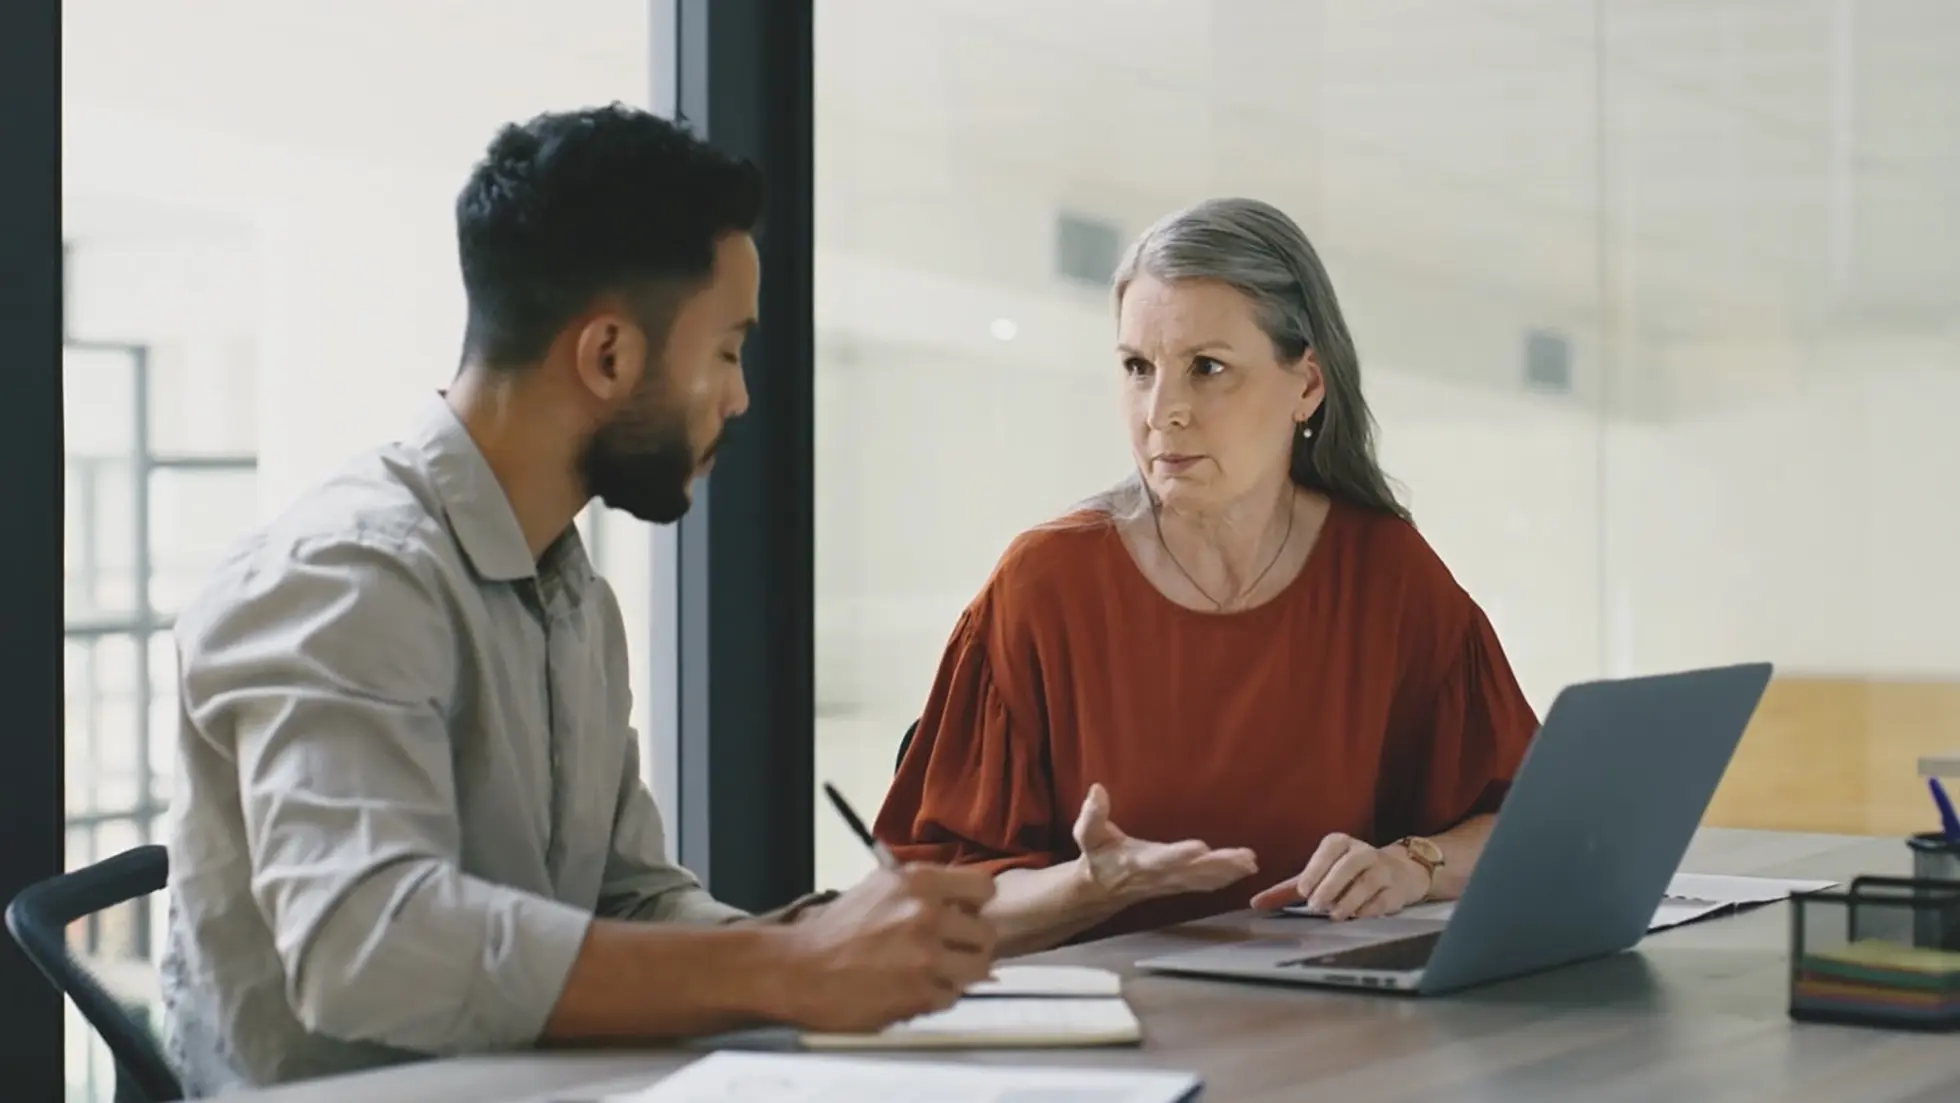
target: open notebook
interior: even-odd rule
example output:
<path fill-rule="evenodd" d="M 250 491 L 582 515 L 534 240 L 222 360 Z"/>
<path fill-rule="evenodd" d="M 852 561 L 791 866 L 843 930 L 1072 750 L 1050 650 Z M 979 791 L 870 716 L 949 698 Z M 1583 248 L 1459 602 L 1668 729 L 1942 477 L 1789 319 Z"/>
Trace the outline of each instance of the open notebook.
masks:
<path fill-rule="evenodd" d="M 1671 880 L 1665 895 L 1648 927 L 1650 933 L 1698 920 L 1741 910 L 1748 907 L 1784 900 L 1793 894 L 1832 888 L 1837 882 L 1822 880 L 1799 880 L 1708 874 L 1677 873 Z M 1414 906 L 1398 914 L 1403 918 L 1445 920 L 1453 913 L 1454 903 L 1443 902 Z M 1306 916 L 1315 915 L 1301 904 L 1283 910 L 1289 914 Z"/>
<path fill-rule="evenodd" d="M 1141 1024 L 1121 994 L 1121 978 L 1109 971 L 1077 967 L 1001 966 L 991 979 L 968 988 L 967 996 L 948 1009 L 903 1022 L 876 1033 L 860 1034 L 804 1033 L 799 1041 L 807 1049 L 1031 1048 L 1137 1045 L 1142 1039 Z"/>

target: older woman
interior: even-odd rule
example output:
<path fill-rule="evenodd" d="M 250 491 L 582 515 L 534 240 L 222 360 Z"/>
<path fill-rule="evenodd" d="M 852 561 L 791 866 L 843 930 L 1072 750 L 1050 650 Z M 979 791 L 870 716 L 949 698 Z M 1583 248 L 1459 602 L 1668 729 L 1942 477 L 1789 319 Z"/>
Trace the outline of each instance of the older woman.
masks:
<path fill-rule="evenodd" d="M 1327 274 L 1301 229 L 1281 212 L 1256 201 L 1219 199 L 1167 217 L 1136 241 L 1115 276 L 1119 367 L 1137 476 L 1057 521 L 1019 536 L 959 621 L 875 829 L 901 859 L 988 865 L 998 872 L 993 917 L 1009 954 L 1241 908 L 1305 902 L 1337 919 L 1387 914 L 1424 899 L 1454 897 L 1466 882 L 1537 722 L 1484 615 L 1414 528 L 1377 464 L 1353 346 Z"/>

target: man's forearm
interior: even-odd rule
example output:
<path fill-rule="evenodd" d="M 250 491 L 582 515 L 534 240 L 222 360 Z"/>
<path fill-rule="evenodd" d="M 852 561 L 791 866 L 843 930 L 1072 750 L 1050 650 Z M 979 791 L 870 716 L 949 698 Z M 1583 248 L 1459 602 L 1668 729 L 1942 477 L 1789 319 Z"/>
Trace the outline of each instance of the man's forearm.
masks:
<path fill-rule="evenodd" d="M 1002 871 L 996 878 L 996 895 L 982 913 L 996 924 L 999 932 L 999 952 L 1002 958 L 1049 949 L 1121 912 L 1126 902 L 1094 886 L 1079 858 L 1043 869 Z"/>
<path fill-rule="evenodd" d="M 555 1044 L 668 1040 L 709 1034 L 777 1019 L 783 1004 L 783 928 L 745 923 L 707 928 L 606 920 L 593 921 L 540 1039 Z"/>

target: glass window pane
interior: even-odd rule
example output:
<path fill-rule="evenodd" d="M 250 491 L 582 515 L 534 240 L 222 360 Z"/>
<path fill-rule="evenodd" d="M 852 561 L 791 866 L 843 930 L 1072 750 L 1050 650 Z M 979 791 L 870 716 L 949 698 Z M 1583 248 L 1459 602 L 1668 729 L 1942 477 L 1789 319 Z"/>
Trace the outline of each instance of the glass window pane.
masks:
<path fill-rule="evenodd" d="M 151 800 L 158 809 L 167 809 L 173 797 L 176 767 L 177 727 L 179 720 L 177 709 L 177 661 L 174 637 L 169 632 L 160 632 L 151 637 L 149 648 L 151 704 L 149 730 L 149 762 L 152 779 Z"/>
<path fill-rule="evenodd" d="M 99 665 L 96 658 L 100 639 L 67 640 L 64 647 L 64 776 L 66 789 L 65 806 L 68 816 L 92 811 L 94 773 L 94 743 L 99 724 L 98 707 L 100 692 L 96 679 Z M 72 834 L 69 839 L 71 862 L 77 841 Z"/>
<path fill-rule="evenodd" d="M 65 484 L 64 557 L 65 607 L 69 620 L 125 616 L 134 606 L 134 522 L 130 479 L 135 446 L 135 358 L 128 351 L 67 347 L 63 359 Z"/>
<path fill-rule="evenodd" d="M 150 444 L 153 452 L 164 457 L 252 457 L 257 451 L 258 364 L 250 335 L 207 337 L 196 335 L 160 344 L 152 350 L 150 365 Z M 201 251 L 222 253 L 224 262 L 238 270 L 233 280 L 248 284 L 255 261 L 245 241 L 210 242 Z"/>
<path fill-rule="evenodd" d="M 253 471 L 186 469 L 156 469 L 151 478 L 151 603 L 156 610 L 172 613 L 196 592 L 227 549 L 246 533 L 257 519 L 256 498 L 257 473 Z"/>
<path fill-rule="evenodd" d="M 71 826 L 67 829 L 64 852 L 64 869 L 71 872 L 85 867 L 94 861 L 93 834 L 91 828 Z"/>
<path fill-rule="evenodd" d="M 1927 152 L 1952 148 L 1952 53 L 1960 38 L 1951 6 L 1887 4 L 1684 6 L 1663 11 L 1637 0 L 1611 0 L 1606 143 L 1619 177 L 1606 209 L 1613 240 L 1609 273 L 1619 287 L 1620 413 L 1606 463 L 1607 638 L 1617 670 L 1642 672 L 1747 659 L 1774 660 L 1779 670 L 1715 798 L 1708 821 L 1733 826 L 1899 835 L 1926 829 L 1930 811 L 1915 759 L 1960 747 L 1960 591 L 1950 581 L 1960 550 L 1953 473 L 1960 470 L 1960 437 L 1950 426 L 1960 395 L 1960 233 L 1954 161 Z"/>
<path fill-rule="evenodd" d="M 1598 82 L 1589 33 L 1451 0 L 1340 4 L 1297 0 L 1140 6 L 1108 19 L 1106 7 L 867 0 L 817 7 L 816 489 L 817 773 L 874 803 L 889 785 L 897 740 L 922 707 L 953 624 L 1016 534 L 1131 473 L 1108 281 L 1124 245 L 1157 219 L 1203 197 L 1247 195 L 1275 204 L 1301 226 L 1326 264 L 1361 358 L 1361 385 L 1379 425 L 1381 466 L 1405 487 L 1426 538 L 1496 622 L 1527 694 L 1542 707 L 1562 684 L 1599 673 L 1599 481 L 1601 364 L 1597 282 Z M 838 885 L 864 871 L 868 859 L 832 817 L 818 816 L 818 882 Z M 1530 333 L 1555 332 L 1549 389 L 1526 388 Z M 1128 63 L 1133 58 L 1179 58 L 1173 75 Z"/>
<path fill-rule="evenodd" d="M 64 470 L 64 594 L 65 616 L 70 623 L 126 622 L 136 605 L 135 564 L 135 521 L 131 463 L 127 458 L 108 456 L 76 456 L 70 453 Z"/>
<path fill-rule="evenodd" d="M 1711 823 L 1901 833 L 1924 824 L 1913 759 L 1952 746 L 1960 698 L 1960 590 L 1947 583 L 1960 543 L 1949 473 L 1960 469 L 1960 436 L 1946 427 L 1960 394 L 1960 255 L 1955 172 L 1942 150 L 1957 28 L 1946 5 L 1357 2 L 1280 1 L 1141 6 L 1116 23 L 1029 2 L 967 5 L 871 0 L 817 9 L 817 771 L 873 795 L 888 783 L 892 742 L 919 707 L 952 620 L 1016 530 L 1115 479 L 1128 459 L 1107 387 L 1111 246 L 1200 196 L 1248 195 L 1274 202 L 1302 225 L 1328 267 L 1356 344 L 1386 472 L 1403 484 L 1423 534 L 1494 622 L 1525 691 L 1542 710 L 1561 686 L 1584 679 L 1769 658 L 1781 671 L 1711 813 Z M 860 870 L 864 855 L 820 817 L 820 880 Z M 1180 57 L 1175 77 L 1126 66 L 1135 57 Z"/>
<path fill-rule="evenodd" d="M 129 459 L 135 449 L 136 406 L 134 357 L 126 351 L 71 347 L 63 349 L 63 427 L 65 451 L 71 456 Z"/>
<path fill-rule="evenodd" d="M 102 1067 L 104 1058 L 109 1057 L 106 1045 L 71 1000 L 63 998 L 64 1029 L 64 1070 L 67 1103 L 88 1103 L 95 1100 L 111 1099 L 113 1080 L 96 1080 L 95 1070 Z"/>
<path fill-rule="evenodd" d="M 133 810 L 140 792 L 137 741 L 138 710 L 136 698 L 137 649 L 132 636 L 108 635 L 72 642 L 66 649 L 67 704 L 65 750 L 66 805 L 69 816 Z"/>
<path fill-rule="evenodd" d="M 103 978 L 112 995 L 125 999 L 142 998 L 144 994 L 128 969 L 116 967 L 119 962 L 148 959 L 146 937 L 142 930 L 147 923 L 147 904 L 139 901 L 124 903 L 95 913 L 97 931 L 93 957 L 104 964 Z M 135 820 L 115 819 L 100 824 L 97 845 L 102 860 L 121 854 L 141 844 L 144 840 Z"/>

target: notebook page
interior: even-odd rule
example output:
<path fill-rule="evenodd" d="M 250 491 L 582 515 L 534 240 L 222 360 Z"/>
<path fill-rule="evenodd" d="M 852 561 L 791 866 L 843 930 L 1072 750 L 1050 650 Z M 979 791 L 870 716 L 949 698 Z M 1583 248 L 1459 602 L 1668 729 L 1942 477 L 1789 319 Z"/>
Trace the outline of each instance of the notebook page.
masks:
<path fill-rule="evenodd" d="M 1030 1068 L 879 1061 L 827 1056 L 719 1052 L 690 1065 L 648 1089 L 627 1095 L 610 1096 L 593 1103 L 919 1103 L 922 1099 L 940 1103 L 1178 1103 L 1193 1096 L 1201 1084 L 1194 1074 L 1179 1072 Z"/>
<path fill-rule="evenodd" d="M 1122 994 L 1121 979 L 1115 972 L 1097 968 L 1073 966 L 1002 965 L 995 968 L 991 979 L 973 984 L 965 991 L 968 997 L 1032 997 L 1039 996 L 1114 997 Z"/>
<path fill-rule="evenodd" d="M 900 1023 L 874 1034 L 805 1034 L 802 1044 L 810 1049 L 865 1048 L 1018 1048 L 1131 1044 L 1141 1040 L 1141 1025 L 1126 1001 L 1119 998 L 965 998 L 948 1009 Z"/>

